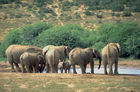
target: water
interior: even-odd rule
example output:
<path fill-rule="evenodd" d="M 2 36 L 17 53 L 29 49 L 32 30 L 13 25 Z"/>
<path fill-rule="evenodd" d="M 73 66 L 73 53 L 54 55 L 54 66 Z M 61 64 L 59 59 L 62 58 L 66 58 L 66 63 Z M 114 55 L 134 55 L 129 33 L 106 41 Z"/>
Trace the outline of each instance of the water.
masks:
<path fill-rule="evenodd" d="M 121 66 L 119 66 L 118 69 L 119 74 L 129 74 L 136 75 L 140 75 L 140 68 L 136 68 Z M 94 71 L 95 74 L 104 74 L 104 70 L 103 65 L 98 71 L 98 66 L 95 66 Z M 81 74 L 81 69 L 80 68 L 76 68 L 77 73 L 80 74 Z M 86 70 L 86 73 L 90 73 L 91 71 L 90 67 L 89 69 L 88 67 Z M 73 73 L 73 69 L 71 67 L 70 72 Z M 106 70 L 109 72 L 109 69 Z M 60 70 L 57 72 L 60 73 Z M 113 69 L 114 71 L 114 66 Z M 64 72 L 64 71 L 63 70 L 63 72 Z"/>

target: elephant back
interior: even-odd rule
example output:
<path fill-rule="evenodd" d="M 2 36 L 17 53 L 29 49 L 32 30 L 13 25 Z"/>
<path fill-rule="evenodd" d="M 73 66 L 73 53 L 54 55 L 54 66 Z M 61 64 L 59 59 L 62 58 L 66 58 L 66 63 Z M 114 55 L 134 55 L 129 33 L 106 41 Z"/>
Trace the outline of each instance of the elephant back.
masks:
<path fill-rule="evenodd" d="M 12 59 L 12 61 L 19 63 L 21 54 L 22 54 L 27 51 L 30 52 L 42 52 L 42 49 L 38 47 L 34 46 L 22 45 L 11 45 L 7 48 L 6 53 L 7 57 Z"/>

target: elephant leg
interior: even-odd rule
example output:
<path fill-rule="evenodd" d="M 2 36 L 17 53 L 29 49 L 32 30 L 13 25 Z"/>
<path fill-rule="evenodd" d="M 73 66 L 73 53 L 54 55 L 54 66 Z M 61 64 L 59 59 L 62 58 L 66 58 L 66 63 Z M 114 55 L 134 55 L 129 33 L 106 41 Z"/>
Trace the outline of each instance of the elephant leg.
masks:
<path fill-rule="evenodd" d="M 63 73 L 63 67 L 60 67 L 61 73 Z"/>
<path fill-rule="evenodd" d="M 49 73 L 50 71 L 50 69 L 49 64 L 46 64 L 46 73 Z"/>
<path fill-rule="evenodd" d="M 9 63 L 11 67 L 11 72 L 15 72 L 15 71 L 14 67 L 13 62 L 9 61 Z"/>
<path fill-rule="evenodd" d="M 65 73 L 67 73 L 67 68 L 65 68 Z"/>
<path fill-rule="evenodd" d="M 38 65 L 34 65 L 36 66 L 33 66 L 33 71 L 34 73 L 38 73 L 38 69 L 39 69 Z"/>
<path fill-rule="evenodd" d="M 28 65 L 26 65 L 27 72 L 30 73 L 31 73 L 31 69 L 33 69 Z"/>
<path fill-rule="evenodd" d="M 115 64 L 114 74 L 117 75 L 118 73 L 118 61 L 116 61 Z"/>
<path fill-rule="evenodd" d="M 95 74 L 94 73 L 94 61 L 92 61 L 91 63 L 90 61 L 91 73 Z"/>
<path fill-rule="evenodd" d="M 58 67 L 59 66 L 55 65 L 55 73 L 58 73 Z"/>
<path fill-rule="evenodd" d="M 86 65 L 85 63 L 84 68 L 85 74 L 86 72 L 87 63 Z"/>
<path fill-rule="evenodd" d="M 21 72 L 21 70 L 17 62 L 16 64 L 14 61 L 14 63 L 18 72 Z"/>
<path fill-rule="evenodd" d="M 114 64 L 110 63 L 109 66 L 109 75 L 113 75 L 112 66 Z"/>
<path fill-rule="evenodd" d="M 24 64 L 21 64 L 22 68 L 22 72 L 25 73 L 26 71 Z"/>
<path fill-rule="evenodd" d="M 84 65 L 80 65 L 80 67 L 83 75 L 85 73 L 85 69 Z"/>
<path fill-rule="evenodd" d="M 73 73 L 77 74 L 76 70 L 75 65 L 71 65 L 73 66 Z"/>
<path fill-rule="evenodd" d="M 106 74 L 108 74 L 107 71 L 107 64 L 104 64 L 104 74 L 108 75 Z"/>
<path fill-rule="evenodd" d="M 70 73 L 70 69 L 68 69 L 68 73 Z"/>

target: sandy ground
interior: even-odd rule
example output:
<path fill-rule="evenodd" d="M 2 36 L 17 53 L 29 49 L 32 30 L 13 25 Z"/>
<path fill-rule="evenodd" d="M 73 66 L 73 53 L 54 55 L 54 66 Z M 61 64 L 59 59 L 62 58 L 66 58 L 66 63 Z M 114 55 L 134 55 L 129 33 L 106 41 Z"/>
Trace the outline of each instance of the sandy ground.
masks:
<path fill-rule="evenodd" d="M 0 92 L 140 92 L 140 86 L 139 88 L 140 80 L 140 75 L 131 75 L 123 74 L 115 75 L 111 76 L 102 74 L 64 74 L 58 73 L 60 74 L 55 74 L 51 73 L 47 74 L 41 73 L 26 73 L 10 72 L 10 66 L 8 62 L 0 62 Z M 140 69 L 140 60 L 124 60 L 119 62 L 119 66 L 134 67 L 136 67 Z M 95 62 L 95 65 L 98 65 L 98 62 Z"/>

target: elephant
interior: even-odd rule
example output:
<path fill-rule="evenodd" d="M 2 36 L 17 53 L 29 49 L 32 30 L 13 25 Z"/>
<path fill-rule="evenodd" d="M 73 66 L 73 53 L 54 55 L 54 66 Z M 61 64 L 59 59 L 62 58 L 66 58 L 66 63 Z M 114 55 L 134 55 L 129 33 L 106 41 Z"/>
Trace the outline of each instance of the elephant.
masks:
<path fill-rule="evenodd" d="M 45 66 L 45 62 L 44 55 L 41 53 L 36 53 L 28 52 L 24 52 L 20 57 L 20 62 L 22 67 L 22 71 L 24 74 L 25 70 L 25 65 L 26 67 L 26 69 L 28 73 L 31 73 L 33 70 L 34 73 L 41 72 L 44 70 Z"/>
<path fill-rule="evenodd" d="M 68 70 L 68 73 L 70 73 L 70 71 L 71 65 L 69 59 L 68 61 L 62 62 L 60 66 L 60 67 L 61 72 L 62 74 L 64 69 L 66 74 Z"/>
<path fill-rule="evenodd" d="M 101 56 L 99 52 L 95 49 L 89 48 L 81 49 L 83 48 L 75 48 L 71 50 L 69 54 L 69 58 L 71 62 L 71 64 L 73 67 L 73 73 L 77 73 L 75 67 L 75 65 L 79 65 L 81 69 L 82 73 L 82 74 L 86 73 L 86 68 L 88 63 L 90 63 L 91 71 L 91 73 L 94 73 L 94 59 L 92 58 L 98 58 L 99 60 L 99 65 L 98 69 L 100 69 L 101 63 Z"/>
<path fill-rule="evenodd" d="M 21 72 L 21 70 L 18 64 L 20 63 L 20 58 L 21 54 L 22 54 L 27 51 L 30 52 L 41 52 L 42 54 L 42 49 L 38 47 L 34 46 L 22 45 L 11 45 L 6 49 L 5 53 L 7 57 L 7 59 L 11 67 L 11 72 L 15 72 L 14 65 L 16 66 L 16 70 L 19 72 Z"/>
<path fill-rule="evenodd" d="M 106 45 L 102 50 L 101 55 L 102 53 L 102 57 L 104 68 L 104 74 L 107 74 L 107 65 L 109 65 L 109 75 L 113 75 L 112 69 L 112 65 L 115 64 L 114 74 L 118 74 L 118 58 L 120 50 L 120 45 L 117 43 L 110 43 Z"/>
<path fill-rule="evenodd" d="M 55 46 L 53 45 L 48 45 L 46 46 L 42 49 L 43 56 L 44 55 L 45 55 L 48 50 L 53 47 Z"/>
<path fill-rule="evenodd" d="M 45 55 L 46 64 L 46 68 L 47 74 L 49 72 L 54 73 L 58 73 L 58 67 L 59 61 L 65 61 L 65 60 L 69 53 L 71 49 L 69 48 L 71 47 L 65 46 L 50 46 Z"/>

